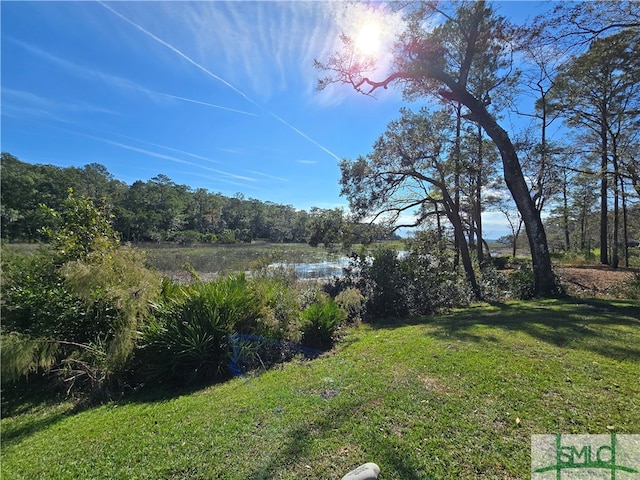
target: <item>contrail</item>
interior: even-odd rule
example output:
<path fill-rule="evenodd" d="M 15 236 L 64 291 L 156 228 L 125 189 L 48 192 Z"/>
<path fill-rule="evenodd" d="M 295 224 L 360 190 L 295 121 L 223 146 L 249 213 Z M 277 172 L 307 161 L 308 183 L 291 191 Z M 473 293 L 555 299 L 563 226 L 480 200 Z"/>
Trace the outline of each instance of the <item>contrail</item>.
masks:
<path fill-rule="evenodd" d="M 194 167 L 228 177 L 249 182 L 258 182 L 256 178 L 235 174 L 178 158 L 174 156 L 164 154 L 127 144 L 85 133 L 82 133 L 58 127 L 59 128 L 73 134 L 102 142 L 125 149 L 144 154 L 149 156 L 166 160 Z M 157 145 L 158 147 L 165 148 L 200 158 L 208 159 L 167 147 Z M 156 145 L 149 142 L 142 142 L 147 144 Z M 126 137 L 136 141 L 138 141 L 130 137 Z"/>
<path fill-rule="evenodd" d="M 100 0 L 97 0 L 98 3 L 111 12 L 120 18 L 145 34 L 159 43 L 172 51 L 211 77 L 219 81 L 240 95 L 255 106 L 260 107 L 260 105 L 249 97 L 243 92 L 222 78 L 212 72 L 205 67 L 195 61 L 174 46 L 163 40 L 141 26 L 107 5 Z"/>
<path fill-rule="evenodd" d="M 160 92 L 155 92 L 158 94 L 167 97 L 184 101 L 202 105 L 229 111 L 238 113 L 250 116 L 257 116 L 257 114 L 241 110 L 209 103 L 202 101 L 191 99 L 184 97 L 169 94 Z"/>
<path fill-rule="evenodd" d="M 257 181 L 255 178 L 239 175 L 208 167 L 171 156 L 159 153 L 114 141 L 91 136 L 91 137 L 103 142 L 126 149 L 151 156 L 199 168 L 235 179 L 253 182 Z"/>
<path fill-rule="evenodd" d="M 259 175 L 264 177 L 273 179 L 278 180 L 284 182 L 289 182 L 289 180 L 285 178 L 280 177 L 267 174 L 253 170 L 250 170 L 249 172 L 254 174 Z"/>
<path fill-rule="evenodd" d="M 188 152 L 171 147 L 139 139 L 125 135 L 121 135 L 122 137 L 141 143 L 147 144 L 156 147 L 161 148 L 200 159 L 210 162 L 219 164 L 223 162 L 215 160 L 199 155 Z"/>
<path fill-rule="evenodd" d="M 123 20 L 154 40 L 172 51 L 211 77 L 220 82 L 244 98 L 253 105 L 268 113 L 274 118 L 293 131 L 318 147 L 339 161 L 340 157 L 335 154 L 328 149 L 317 142 L 274 113 L 265 108 L 242 91 L 230 83 L 209 70 L 172 45 L 158 37 L 146 29 L 110 7 L 100 0 L 96 0 L 99 4 Z"/>
<path fill-rule="evenodd" d="M 257 116 L 256 113 L 249 112 L 193 99 L 151 90 L 125 78 L 114 75 L 108 74 L 82 66 L 56 56 L 39 48 L 8 36 L 8 40 L 18 45 L 33 54 L 41 57 L 48 61 L 65 69 L 70 72 L 83 78 L 97 78 L 111 86 L 116 86 L 135 90 L 146 94 L 150 96 L 159 96 L 176 99 L 197 104 L 250 116 Z"/>
<path fill-rule="evenodd" d="M 274 113 L 273 112 L 269 112 L 271 116 L 272 116 L 279 121 L 297 133 L 301 136 L 309 141 L 339 161 L 342 160 L 338 156 L 320 144 L 286 121 Z"/>

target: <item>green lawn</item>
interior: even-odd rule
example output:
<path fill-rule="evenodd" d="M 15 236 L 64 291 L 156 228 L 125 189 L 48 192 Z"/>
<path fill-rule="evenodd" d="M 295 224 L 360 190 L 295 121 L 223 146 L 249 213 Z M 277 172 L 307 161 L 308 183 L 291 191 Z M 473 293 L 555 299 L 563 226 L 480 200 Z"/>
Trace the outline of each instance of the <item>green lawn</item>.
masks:
<path fill-rule="evenodd" d="M 311 362 L 294 362 L 257 375 L 237 379 L 194 392 L 143 393 L 126 400 L 76 412 L 71 403 L 5 403 L 2 422 L 2 479 L 152 479 L 337 479 L 362 462 L 373 461 L 381 465 L 381 479 L 462 478 L 530 478 L 530 435 L 538 433 L 640 433 L 640 303 L 619 301 L 550 300 L 491 305 L 483 304 L 444 316 L 386 325 L 366 325 L 350 331 L 333 351 Z"/>

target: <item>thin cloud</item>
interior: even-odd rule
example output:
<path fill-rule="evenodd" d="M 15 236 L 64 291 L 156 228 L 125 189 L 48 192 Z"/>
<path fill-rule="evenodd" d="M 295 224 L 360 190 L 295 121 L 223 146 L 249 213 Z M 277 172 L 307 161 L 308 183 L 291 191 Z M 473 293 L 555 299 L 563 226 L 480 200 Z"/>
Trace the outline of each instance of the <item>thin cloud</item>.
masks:
<path fill-rule="evenodd" d="M 313 165 L 318 163 L 317 161 L 313 160 L 299 160 L 298 163 L 308 165 Z"/>
<path fill-rule="evenodd" d="M 110 7 L 102 1 L 98 0 L 99 4 L 127 23 L 170 50 L 212 78 L 220 82 L 241 96 L 253 105 L 256 106 L 269 114 L 274 118 L 293 131 L 321 149 L 331 156 L 340 161 L 340 159 L 337 155 L 274 113 L 268 110 L 258 103 L 237 87 L 221 77 L 212 72 L 201 64 L 197 62 L 177 48 L 169 43 L 163 40 L 132 20 Z"/>
<path fill-rule="evenodd" d="M 248 171 L 250 173 L 268 178 L 276 180 L 283 182 L 289 182 L 289 180 L 281 177 L 275 176 L 252 170 Z"/>
<path fill-rule="evenodd" d="M 194 167 L 221 175 L 227 177 L 248 182 L 257 182 L 258 180 L 254 178 L 242 175 L 240 175 L 209 167 L 172 156 L 156 152 L 146 149 L 108 139 L 103 138 L 77 132 L 70 132 L 77 135 L 89 138 L 128 150 L 132 151 L 156 158 L 157 158 Z"/>
<path fill-rule="evenodd" d="M 192 172 L 194 171 L 179 171 L 179 173 L 209 180 L 211 181 L 220 182 L 231 185 L 239 186 L 244 189 L 263 190 L 255 185 L 238 182 L 208 175 Z"/>
<path fill-rule="evenodd" d="M 168 98 L 201 105 L 213 108 L 241 114 L 249 116 L 258 116 L 255 113 L 185 97 L 162 92 L 155 91 L 142 86 L 135 82 L 120 76 L 106 73 L 81 65 L 59 57 L 34 46 L 13 38 L 9 38 L 10 41 L 33 54 L 79 77 L 99 80 L 113 87 L 123 88 L 137 91 L 145 94 L 153 98 Z"/>
<path fill-rule="evenodd" d="M 164 149 L 203 160 L 213 163 L 221 163 L 220 161 L 211 159 L 210 158 L 188 152 L 171 147 L 139 139 L 131 137 L 125 135 L 121 135 L 121 136 L 130 140 L 160 148 Z"/>
<path fill-rule="evenodd" d="M 249 97 L 243 92 L 230 83 L 212 72 L 205 67 L 194 60 L 169 43 L 161 39 L 143 27 L 110 7 L 101 1 L 97 0 L 99 4 L 123 20 L 154 40 L 172 51 L 211 77 L 220 82 L 240 95 L 254 105 L 260 107 L 260 105 Z"/>
<path fill-rule="evenodd" d="M 301 131 L 277 115 L 273 112 L 269 112 L 272 116 L 285 125 L 297 133 L 301 136 L 309 141 L 339 161 L 341 160 L 341 158 L 322 145 L 317 142 Z"/>
<path fill-rule="evenodd" d="M 117 115 L 118 112 L 105 108 L 83 102 L 65 101 L 56 101 L 49 98 L 40 96 L 31 92 L 2 87 L 3 99 L 3 114 L 9 113 L 15 116 L 20 116 L 20 114 L 26 114 L 37 117 L 55 118 L 59 121 L 60 112 L 70 112 L 99 113 L 113 115 Z"/>
<path fill-rule="evenodd" d="M 207 102 L 196 100 L 174 95 L 159 92 L 155 92 L 158 94 L 166 97 L 180 100 L 193 103 L 211 107 L 213 108 L 225 110 L 246 115 L 251 116 L 259 116 L 255 113 L 249 112 L 241 110 L 228 107 L 221 106 L 216 104 L 212 104 Z"/>

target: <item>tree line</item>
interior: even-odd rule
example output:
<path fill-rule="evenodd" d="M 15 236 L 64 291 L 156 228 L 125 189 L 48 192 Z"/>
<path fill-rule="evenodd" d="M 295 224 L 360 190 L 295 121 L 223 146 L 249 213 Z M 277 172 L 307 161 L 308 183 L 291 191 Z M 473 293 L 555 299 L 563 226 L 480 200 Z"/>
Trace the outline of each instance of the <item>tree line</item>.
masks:
<path fill-rule="evenodd" d="M 200 188 L 196 189 L 177 184 L 165 175 L 160 174 L 147 181 L 137 181 L 130 185 L 118 180 L 101 164 L 91 163 L 81 167 L 61 167 L 23 162 L 9 153 L 3 152 L 1 160 L 1 216 L 2 238 L 11 241 L 35 242 L 44 239 L 43 230 L 51 226 L 52 218 L 45 209 L 59 209 L 67 197 L 70 188 L 76 196 L 84 196 L 101 205 L 111 219 L 114 228 L 125 242 L 225 243 L 250 242 L 257 239 L 274 242 L 307 242 L 315 246 L 320 244 L 357 243 L 389 238 L 388 231 L 379 226 L 351 222 L 341 209 L 320 209 L 300 210 L 290 206 L 246 198 L 241 194 L 229 197 Z"/>
<path fill-rule="evenodd" d="M 482 210 L 502 210 L 511 228 L 514 245 L 523 230 L 531 253 L 536 294 L 545 296 L 557 293 L 557 283 L 552 268 L 548 233 L 560 231 L 563 250 L 599 248 L 599 262 L 616 267 L 626 258 L 631 235 L 639 233 L 632 219 L 640 191 L 638 159 L 640 112 L 640 15 L 632 2 L 587 2 L 556 5 L 552 12 L 520 26 L 513 25 L 486 1 L 428 2 L 396 2 L 390 7 L 403 15 L 406 24 L 393 46 L 394 61 L 388 71 L 378 71 L 375 58 L 361 54 L 352 38 L 343 33 L 341 48 L 326 59 L 316 60 L 316 67 L 327 74 L 318 83 L 319 90 L 334 84 L 347 84 L 361 94 L 375 96 L 391 86 L 400 89 L 407 100 L 429 99 L 429 106 L 417 111 L 402 109 L 399 119 L 392 121 L 368 154 L 341 162 L 343 194 L 349 199 L 352 210 L 361 218 L 373 216 L 393 224 L 411 212 L 415 219 L 404 226 L 433 225 L 440 231 L 448 228 L 470 284 L 479 296 L 474 259 L 482 263 L 487 254 L 483 239 Z M 506 117 L 519 119 L 519 128 Z M 594 227 L 599 236 L 592 242 Z M 596 208 L 599 218 L 594 222 Z"/>

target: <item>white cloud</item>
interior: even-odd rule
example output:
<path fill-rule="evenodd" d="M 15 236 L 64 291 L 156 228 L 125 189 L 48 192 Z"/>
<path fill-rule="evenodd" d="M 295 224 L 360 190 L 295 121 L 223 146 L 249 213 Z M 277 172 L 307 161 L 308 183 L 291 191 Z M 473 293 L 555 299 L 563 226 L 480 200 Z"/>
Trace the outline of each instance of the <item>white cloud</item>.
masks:
<path fill-rule="evenodd" d="M 106 84 L 112 87 L 131 90 L 139 92 L 155 100 L 163 100 L 170 99 L 193 103 L 213 108 L 255 117 L 256 113 L 246 111 L 204 101 L 151 90 L 129 79 L 120 76 L 107 73 L 97 69 L 75 63 L 34 46 L 18 40 L 10 39 L 10 41 L 43 60 L 53 64 L 59 68 L 75 76 L 93 81 L 97 80 Z"/>
<path fill-rule="evenodd" d="M 250 170 L 249 173 L 250 173 L 261 176 L 267 178 L 280 181 L 283 182 L 289 182 L 289 180 L 285 178 L 272 175 L 257 171 L 253 170 Z"/>
<path fill-rule="evenodd" d="M 25 116 L 46 118 L 64 122 L 65 121 L 60 117 L 66 113 L 95 113 L 113 115 L 118 115 L 117 111 L 88 103 L 74 100 L 70 101 L 59 101 L 22 90 L 13 89 L 2 87 L 3 106 L 2 104 L 3 115 L 9 115 L 15 117 L 21 117 Z"/>
<path fill-rule="evenodd" d="M 253 105 L 261 109 L 267 113 L 272 117 L 334 158 L 339 160 L 338 156 L 293 125 L 245 93 L 244 86 L 236 82 L 231 82 L 225 79 L 204 65 L 204 61 L 197 61 L 179 49 L 171 43 L 156 35 L 138 23 L 102 2 L 98 0 L 98 3 L 113 14 L 162 46 L 176 54 L 176 55 L 201 71 L 211 78 L 221 83 Z M 265 5 L 271 6 L 289 5 L 289 3 L 265 3 L 249 4 L 254 8 L 258 6 L 257 14 L 253 11 L 249 11 L 255 16 L 256 14 L 259 20 L 263 15 L 263 9 Z M 246 20 L 236 18 L 233 24 L 239 25 L 242 24 L 242 30 L 252 33 L 245 36 L 249 39 L 255 39 L 255 33 L 245 22 Z M 271 38 L 281 39 L 286 38 L 286 42 L 293 41 L 283 32 L 287 32 L 286 27 L 283 31 L 279 31 L 278 36 Z M 257 29 L 264 28 L 264 22 L 257 21 Z M 249 59 L 246 55 L 241 53 L 239 61 Z M 228 23 L 222 22 L 219 28 L 224 30 Z M 232 10 L 236 4 L 224 4 Z M 250 78 L 256 78 L 256 72 L 251 72 Z M 217 5 L 217 3 L 213 2 L 210 4 L 204 3 L 204 6 Z M 240 47 L 246 43 L 240 42 Z M 299 5 L 292 2 L 291 5 Z M 290 46 L 292 43 L 285 43 Z M 265 58 L 270 58 L 266 54 Z M 255 55 L 251 58 L 255 59 Z"/>
<path fill-rule="evenodd" d="M 321 105 L 336 105 L 352 94 L 346 86 L 330 86 L 322 92 L 315 91 L 318 78 L 323 74 L 312 66 L 314 59 L 325 60 L 340 47 L 340 32 L 355 35 L 364 25 L 375 24 L 380 30 L 380 56 L 376 73 L 385 74 L 392 62 L 391 47 L 394 39 L 403 27 L 401 15 L 390 11 L 384 4 L 371 4 L 343 2 L 199 2 L 186 4 L 179 2 L 166 2 L 167 17 L 191 33 L 194 56 L 200 64 L 219 71 L 235 85 L 242 85 L 246 92 L 263 103 L 268 102 L 277 95 L 296 91 L 305 93 L 309 102 Z"/>
<path fill-rule="evenodd" d="M 502 236 L 511 234 L 511 230 L 508 222 L 504 214 L 500 212 L 482 212 L 482 219 L 483 235 L 485 239 L 494 240 Z"/>

